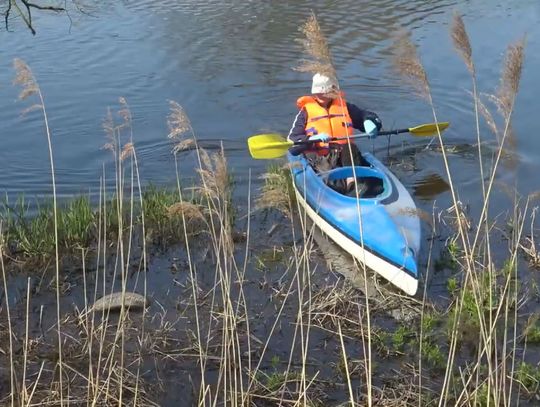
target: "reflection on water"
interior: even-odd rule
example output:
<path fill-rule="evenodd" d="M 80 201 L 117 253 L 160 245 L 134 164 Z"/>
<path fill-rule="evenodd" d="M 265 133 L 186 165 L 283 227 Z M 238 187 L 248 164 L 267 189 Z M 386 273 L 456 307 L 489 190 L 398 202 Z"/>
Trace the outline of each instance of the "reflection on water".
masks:
<path fill-rule="evenodd" d="M 438 195 L 444 192 L 449 190 L 449 185 L 442 177 L 437 174 L 430 174 L 418 180 L 413 184 L 414 196 L 419 199 L 430 201 Z"/>

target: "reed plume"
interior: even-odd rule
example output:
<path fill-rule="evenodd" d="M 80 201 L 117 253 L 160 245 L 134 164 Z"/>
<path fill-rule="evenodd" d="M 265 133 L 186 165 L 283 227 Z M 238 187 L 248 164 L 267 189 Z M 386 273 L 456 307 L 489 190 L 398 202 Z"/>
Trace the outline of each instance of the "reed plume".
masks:
<path fill-rule="evenodd" d="M 224 199 L 230 194 L 230 179 L 227 167 L 227 162 L 223 148 L 218 152 L 211 155 L 204 149 L 200 147 L 199 151 L 200 161 L 200 167 L 196 170 L 200 175 L 203 186 L 199 189 L 212 199 Z"/>
<path fill-rule="evenodd" d="M 116 129 L 111 109 L 107 107 L 107 112 L 102 124 L 103 129 L 106 135 L 107 141 L 102 147 L 103 149 L 108 150 L 114 153 L 117 149 L 116 133 Z"/>
<path fill-rule="evenodd" d="M 131 157 L 134 153 L 134 146 L 133 142 L 129 142 L 124 145 L 120 154 L 120 160 L 123 161 L 127 158 Z"/>
<path fill-rule="evenodd" d="M 115 113 L 121 120 L 120 124 L 116 121 L 111 109 L 107 107 L 107 113 L 102 123 L 102 127 L 105 133 L 107 142 L 102 147 L 102 149 L 109 150 L 114 154 L 115 160 L 117 159 L 121 162 L 134 154 L 133 132 L 132 125 L 132 114 L 128 104 L 124 97 L 119 97 L 120 108 Z M 129 128 L 129 132 L 126 137 L 122 137 L 122 131 Z"/>
<path fill-rule="evenodd" d="M 394 44 L 393 49 L 392 61 L 394 68 L 406 81 L 410 83 L 421 97 L 430 100 L 430 92 L 428 78 L 423 66 L 419 59 L 415 45 L 412 43 L 409 32 L 404 32 L 398 36 Z"/>
<path fill-rule="evenodd" d="M 14 85 L 19 85 L 23 88 L 19 94 L 19 100 L 23 100 L 33 95 L 38 95 L 39 89 L 38 85 L 34 77 L 32 72 L 27 64 L 22 60 L 16 58 L 13 63 L 16 74 L 15 78 L 13 82 Z M 38 105 L 41 107 L 42 105 Z"/>
<path fill-rule="evenodd" d="M 300 41 L 303 46 L 305 53 L 311 58 L 307 60 L 302 60 L 300 65 L 294 69 L 301 72 L 308 72 L 314 74 L 319 73 L 335 79 L 337 79 L 332 57 L 327 41 L 322 31 L 314 13 L 313 12 L 304 25 L 300 29 L 304 36 Z"/>
<path fill-rule="evenodd" d="M 509 120 L 512 112 L 515 98 L 518 92 L 524 60 L 524 54 L 525 38 L 523 38 L 516 43 L 508 46 L 502 72 L 500 85 L 497 93 L 498 107 L 505 120 Z"/>
<path fill-rule="evenodd" d="M 169 101 L 170 107 L 170 113 L 167 119 L 167 122 L 169 130 L 168 138 L 174 142 L 173 150 L 174 154 L 196 145 L 194 132 L 190 120 L 182 106 L 175 101 Z M 192 138 L 184 138 L 186 133 L 190 134 Z"/>
<path fill-rule="evenodd" d="M 451 35 L 454 45 L 456 49 L 461 55 L 470 73 L 473 75 L 475 74 L 475 69 L 474 64 L 472 58 L 472 49 L 470 43 L 469 37 L 466 31 L 464 23 L 462 18 L 457 12 L 454 16 L 451 29 Z"/>
<path fill-rule="evenodd" d="M 122 118 L 123 122 L 122 127 L 127 127 L 131 128 L 132 118 L 132 114 L 126 99 L 123 97 L 119 97 L 119 102 L 121 106 L 121 107 L 117 114 Z"/>

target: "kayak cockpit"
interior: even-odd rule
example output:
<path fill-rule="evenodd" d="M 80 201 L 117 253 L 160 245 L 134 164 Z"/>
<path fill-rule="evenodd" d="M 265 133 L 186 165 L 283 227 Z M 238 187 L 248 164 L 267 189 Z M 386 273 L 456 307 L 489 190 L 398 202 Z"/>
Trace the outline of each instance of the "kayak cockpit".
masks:
<path fill-rule="evenodd" d="M 300 205 L 304 207 L 310 219 L 337 244 L 359 261 L 410 295 L 414 295 L 418 287 L 418 270 L 416 259 L 420 244 L 420 226 L 418 217 L 414 215 L 415 205 L 406 189 L 392 173 L 371 154 L 367 153 L 363 155 L 371 166 L 340 167 L 324 172 L 317 172 L 305 157 L 289 155 L 296 196 Z M 346 179 L 352 177 L 373 180 L 382 185 L 382 189 L 373 197 L 360 196 L 357 200 L 356 194 L 348 196 L 333 188 L 332 183 L 346 183 Z"/>
<path fill-rule="evenodd" d="M 391 195 L 392 191 L 392 187 L 387 175 L 373 167 L 361 166 L 353 167 L 339 167 L 323 173 L 318 173 L 319 178 L 335 192 L 343 196 L 356 199 L 357 195 L 356 190 L 343 190 L 348 178 L 356 178 L 358 191 L 361 200 L 366 203 L 370 202 L 374 203 L 384 199 Z"/>

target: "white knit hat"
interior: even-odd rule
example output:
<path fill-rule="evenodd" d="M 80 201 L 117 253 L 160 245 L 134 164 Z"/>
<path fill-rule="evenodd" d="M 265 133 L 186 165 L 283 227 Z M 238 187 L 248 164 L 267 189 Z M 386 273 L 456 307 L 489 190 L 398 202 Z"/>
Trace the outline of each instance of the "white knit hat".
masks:
<path fill-rule="evenodd" d="M 323 93 L 329 93 L 334 92 L 338 90 L 338 84 L 336 80 L 325 75 L 317 73 L 313 77 L 312 87 L 311 92 L 312 94 Z"/>

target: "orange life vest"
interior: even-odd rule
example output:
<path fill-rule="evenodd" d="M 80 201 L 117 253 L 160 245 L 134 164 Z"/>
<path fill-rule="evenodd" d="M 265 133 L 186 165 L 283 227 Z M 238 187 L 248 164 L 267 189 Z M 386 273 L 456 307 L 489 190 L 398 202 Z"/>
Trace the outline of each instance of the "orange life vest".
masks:
<path fill-rule="evenodd" d="M 341 94 L 340 97 L 334 98 L 327 110 L 320 105 L 313 96 L 306 96 L 300 97 L 297 101 L 297 105 L 300 109 L 304 108 L 307 114 L 307 118 L 305 128 L 306 135 L 310 137 L 318 134 L 325 133 L 334 138 L 346 137 L 352 135 L 354 131 L 351 118 L 348 111 L 344 97 Z M 316 144 L 317 150 L 320 154 L 324 155 L 328 153 L 329 144 L 320 142 Z M 343 140 L 336 140 L 332 143 L 346 144 L 350 141 L 345 139 Z"/>

